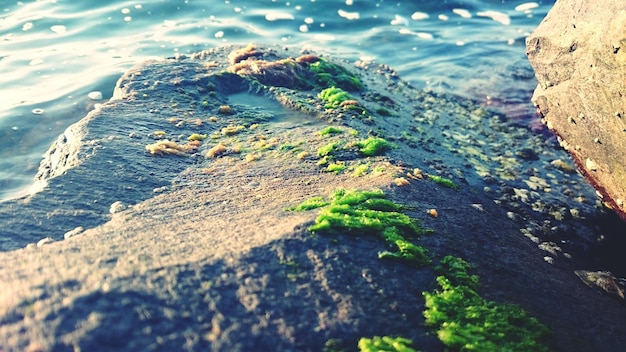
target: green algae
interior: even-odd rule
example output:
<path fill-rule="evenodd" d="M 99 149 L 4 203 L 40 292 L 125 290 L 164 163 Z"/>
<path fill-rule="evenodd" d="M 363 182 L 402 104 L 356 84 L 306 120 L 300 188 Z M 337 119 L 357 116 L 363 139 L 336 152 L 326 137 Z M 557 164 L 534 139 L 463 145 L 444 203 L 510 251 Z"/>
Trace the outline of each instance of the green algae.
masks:
<path fill-rule="evenodd" d="M 314 197 L 307 200 L 296 206 L 288 208 L 287 210 L 292 211 L 305 211 L 314 209 L 326 206 L 330 204 L 331 203 L 327 201 L 322 197 L 317 196 L 319 197 Z"/>
<path fill-rule="evenodd" d="M 340 106 L 344 101 L 353 100 L 353 97 L 346 91 L 340 88 L 332 86 L 323 90 L 318 94 L 318 98 L 325 102 L 324 108 L 329 109 L 336 108 Z"/>
<path fill-rule="evenodd" d="M 344 130 L 340 128 L 333 126 L 329 126 L 319 131 L 318 134 L 321 136 L 326 136 L 340 134 L 344 133 Z"/>
<path fill-rule="evenodd" d="M 323 146 L 318 149 L 317 154 L 319 157 L 332 156 L 332 154 L 338 150 L 340 146 L 339 143 L 335 142 L 331 142 Z"/>
<path fill-rule="evenodd" d="M 395 251 L 387 250 L 379 252 L 379 258 L 385 258 L 396 259 L 420 267 L 424 266 L 430 262 L 425 249 L 410 242 L 406 237 L 416 238 L 425 232 L 419 225 L 417 221 L 400 212 L 404 207 L 385 198 L 385 194 L 380 190 L 365 191 L 340 189 L 332 193 L 329 197 L 330 201 L 329 205 L 320 210 L 320 213 L 315 222 L 309 229 L 312 232 L 341 232 L 356 235 L 372 235 L 383 239 Z"/>
<path fill-rule="evenodd" d="M 436 183 L 440 185 L 448 188 L 455 189 L 455 190 L 460 188 L 460 186 L 453 181 L 449 179 L 440 176 L 434 175 L 428 175 L 429 179 Z"/>
<path fill-rule="evenodd" d="M 390 149 L 395 148 L 393 144 L 382 138 L 378 137 L 370 137 L 366 139 L 356 142 L 356 144 L 360 149 L 361 153 L 367 156 L 373 156 L 380 155 Z"/>
<path fill-rule="evenodd" d="M 375 336 L 371 338 L 361 338 L 358 343 L 359 351 L 364 352 L 377 352 L 381 351 L 398 352 L 414 352 L 418 351 L 414 349 L 409 345 L 412 345 L 412 340 L 405 338 L 401 337 L 379 336 Z"/>
<path fill-rule="evenodd" d="M 369 162 L 365 164 L 359 164 L 351 167 L 352 171 L 352 176 L 355 177 L 361 177 L 367 174 L 369 170 L 370 166 Z"/>
<path fill-rule="evenodd" d="M 358 77 L 342 66 L 331 63 L 323 59 L 321 59 L 309 65 L 309 69 L 314 75 L 315 84 L 319 87 L 324 88 L 334 86 L 349 91 L 358 91 L 364 88 Z"/>
<path fill-rule="evenodd" d="M 347 167 L 344 162 L 337 162 L 328 165 L 326 170 L 329 172 L 333 172 L 337 174 L 338 174 L 344 171 Z"/>
<path fill-rule="evenodd" d="M 437 329 L 437 334 L 440 340 L 449 348 L 453 350 L 474 351 L 550 351 L 542 342 L 549 333 L 548 329 L 535 318 L 516 305 L 502 304 L 484 299 L 475 290 L 478 285 L 478 278 L 466 272 L 471 266 L 462 259 L 446 256 L 437 268 L 439 275 L 436 280 L 441 289 L 430 292 L 423 292 L 426 308 L 424 315 L 426 324 Z"/>

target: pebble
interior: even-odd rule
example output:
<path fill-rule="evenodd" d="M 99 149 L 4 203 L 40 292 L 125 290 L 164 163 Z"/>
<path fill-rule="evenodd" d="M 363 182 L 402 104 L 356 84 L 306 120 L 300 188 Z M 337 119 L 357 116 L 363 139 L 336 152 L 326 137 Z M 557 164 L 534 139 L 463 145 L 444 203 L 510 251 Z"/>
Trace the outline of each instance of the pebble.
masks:
<path fill-rule="evenodd" d="M 54 242 L 54 241 L 51 237 L 47 237 L 38 241 L 36 245 L 39 249 L 40 248 L 45 245 Z"/>
<path fill-rule="evenodd" d="M 167 186 L 164 186 L 156 188 L 153 189 L 153 193 L 162 193 L 168 190 L 170 188 Z"/>
<path fill-rule="evenodd" d="M 98 91 L 93 91 L 88 93 L 88 98 L 92 100 L 101 100 L 103 99 L 103 95 L 102 92 Z"/>
<path fill-rule="evenodd" d="M 112 203 L 110 207 L 109 212 L 112 214 L 118 213 L 127 209 L 128 207 L 124 203 L 120 201 L 115 201 L 117 202 Z"/>
<path fill-rule="evenodd" d="M 516 213 L 510 211 L 506 214 L 508 218 L 514 221 L 516 221 L 520 220 L 520 215 Z"/>
<path fill-rule="evenodd" d="M 64 239 L 68 239 L 77 235 L 83 232 L 84 232 L 84 228 L 81 226 L 79 226 L 72 230 L 65 233 L 64 235 Z"/>
<path fill-rule="evenodd" d="M 596 163 L 592 160 L 588 158 L 585 161 L 585 165 L 588 170 L 592 171 L 596 171 L 597 169 Z"/>

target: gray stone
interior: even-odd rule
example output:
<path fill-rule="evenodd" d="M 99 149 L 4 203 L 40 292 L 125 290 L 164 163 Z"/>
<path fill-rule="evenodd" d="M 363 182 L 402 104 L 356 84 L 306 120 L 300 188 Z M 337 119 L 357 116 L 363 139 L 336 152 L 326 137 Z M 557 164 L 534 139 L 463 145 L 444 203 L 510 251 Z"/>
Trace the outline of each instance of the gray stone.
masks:
<path fill-rule="evenodd" d="M 568 157 L 565 152 L 470 100 L 414 89 L 387 66 L 365 69 L 341 60 L 327 59 L 357 75 L 365 88 L 351 92 L 355 103 L 326 108 L 318 95 L 323 88 L 306 70 L 316 57 L 280 48 L 259 49 L 226 47 L 178 58 L 143 63 L 126 72 L 117 83 L 115 97 L 69 128 L 45 157 L 38 178 L 48 187 L 26 198 L 0 204 L 0 350 L 195 350 L 199 351 L 322 350 L 326 341 L 341 339 L 343 349 L 354 350 L 359 338 L 385 334 L 409 337 L 419 349 L 434 351 L 444 348 L 424 322 L 422 292 L 436 287 L 434 270 L 378 259 L 377 253 L 390 249 L 385 242 L 366 234 L 308 232 L 319 211 L 285 211 L 316 195 L 326 197 L 337 189 L 383 189 L 389 198 L 406 206 L 405 213 L 435 233 L 410 240 L 427 248 L 434 261 L 451 254 L 468 260 L 485 284 L 480 291 L 502 303 L 517 303 L 551 327 L 554 337 L 547 341 L 554 350 L 614 350 L 626 344 L 626 315 L 621 304 L 588 288 L 573 275 L 571 263 L 560 254 L 548 265 L 534 242 L 556 242 L 563 251 L 572 252 L 578 265 L 586 262 L 585 249 L 599 242 L 593 231 L 605 214 L 594 205 L 594 191 L 578 174 L 557 169 L 550 162 Z M 81 235 L 31 250 L 18 249 L 49 234 L 62 234 L 79 226 L 87 228 Z M 364 155 L 357 143 L 374 136 L 388 139 L 395 147 L 372 156 Z M 336 142 L 332 163 L 346 170 L 330 173 L 318 150 Z M 582 219 L 556 219 L 552 212 L 577 206 Z M 134 205 L 121 216 L 109 214 L 109 205 L 117 201 Z M 453 180 L 458 190 L 430 180 L 435 174 Z M 342 132 L 325 135 L 320 132 L 331 125 Z M 575 231 L 557 232 L 565 220 Z M 536 158 L 521 158 L 528 149 L 536 152 Z M 437 209 L 438 217 L 428 216 L 426 209 Z M 513 221 L 506 215 L 510 210 L 520 215 Z M 400 187 L 393 181 L 406 176 Z M 540 203 L 542 212 L 531 210 Z"/>
<path fill-rule="evenodd" d="M 558 135 L 562 146 L 569 152 L 581 171 L 603 196 L 604 204 L 614 209 L 626 221 L 626 139 L 626 31 L 626 4 L 622 1 L 606 0 L 600 1 L 578 0 L 559 0 L 539 26 L 527 40 L 527 55 L 534 69 L 539 83 L 532 99 L 542 115 L 547 126 Z"/>

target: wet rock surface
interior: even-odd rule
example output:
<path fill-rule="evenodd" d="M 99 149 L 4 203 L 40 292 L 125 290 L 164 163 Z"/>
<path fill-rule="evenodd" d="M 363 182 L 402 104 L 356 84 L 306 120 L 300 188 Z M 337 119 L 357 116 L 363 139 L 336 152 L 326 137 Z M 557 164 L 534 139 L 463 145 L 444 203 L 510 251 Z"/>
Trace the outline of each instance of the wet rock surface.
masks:
<path fill-rule="evenodd" d="M 561 146 L 569 152 L 579 168 L 604 197 L 603 201 L 626 221 L 626 101 L 623 97 L 626 93 L 626 40 L 623 29 L 626 24 L 626 10 L 621 2 L 607 1 L 592 3 L 582 0 L 558 1 L 540 25 L 527 40 L 527 54 L 536 74 L 539 84 L 532 99 L 544 117 L 545 124 L 558 134 Z"/>
<path fill-rule="evenodd" d="M 626 316 L 622 300 L 588 287 L 574 271 L 612 270 L 617 276 L 623 275 L 605 247 L 621 252 L 615 235 L 624 231 L 623 224 L 603 209 L 593 190 L 576 171 L 559 145 L 468 100 L 414 89 L 383 64 L 341 62 L 304 52 L 296 53 L 277 48 L 224 47 L 186 57 L 144 63 L 130 70 L 118 81 L 115 98 L 67 130 L 46 154 L 38 178 L 48 186 L 30 197 L 0 204 L 0 231 L 3 235 L 0 272 L 0 345 L 6 350 L 116 349 L 235 350 L 320 350 L 329 339 L 351 351 L 360 337 L 399 335 L 411 338 L 418 349 L 430 351 L 444 350 L 434 334 L 424 325 L 422 292 L 436 288 L 432 266 L 420 269 L 376 258 L 384 244 L 367 236 L 311 234 L 308 229 L 318 212 L 291 212 L 284 210 L 314 196 L 326 196 L 337 188 L 362 189 L 381 188 L 433 233 L 418 239 L 435 261 L 446 255 L 460 256 L 473 264 L 482 281 L 481 293 L 490 299 L 520 305 L 553 330 L 548 345 L 555 350 L 615 350 L 624 345 Z M 350 99 L 324 101 L 321 91 L 331 86 L 343 86 Z M 368 142 L 385 139 L 391 147 L 369 152 Z M 459 187 L 449 188 L 428 176 L 446 177 Z M 319 77 L 319 66 L 328 63 L 335 74 Z"/>

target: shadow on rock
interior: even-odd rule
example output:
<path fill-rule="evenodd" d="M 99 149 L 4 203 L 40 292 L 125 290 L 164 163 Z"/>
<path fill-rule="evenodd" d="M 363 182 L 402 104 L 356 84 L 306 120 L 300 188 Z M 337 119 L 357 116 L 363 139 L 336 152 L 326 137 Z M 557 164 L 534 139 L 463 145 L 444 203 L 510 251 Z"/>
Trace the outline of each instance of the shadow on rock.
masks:
<path fill-rule="evenodd" d="M 329 341 L 334 345 L 354 351 L 359 338 L 377 335 L 399 335 L 413 338 L 415 345 L 430 351 L 442 350 L 442 346 L 434 336 L 430 336 L 423 325 L 421 292 L 433 287 L 433 274 L 429 269 L 418 270 L 393 261 L 379 261 L 376 255 L 382 244 L 374 239 L 339 236 L 334 238 L 300 235 L 294 238 L 279 240 L 234 258 L 203 266 L 191 264 L 148 272 L 143 277 L 127 278 L 112 283 L 109 292 L 98 291 L 76 298 L 67 306 L 47 316 L 45 326 L 55 326 L 53 351 L 62 351 L 75 349 L 128 351 L 145 350 L 196 350 L 233 351 L 256 350 L 301 350 L 320 351 Z"/>

